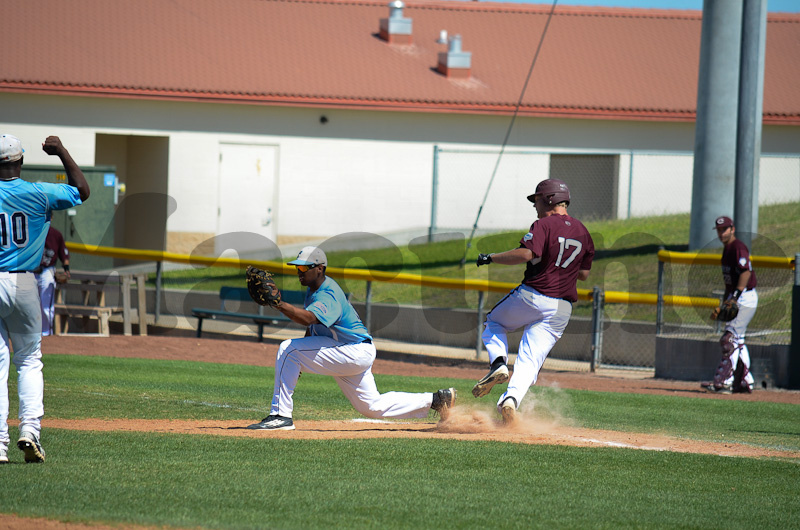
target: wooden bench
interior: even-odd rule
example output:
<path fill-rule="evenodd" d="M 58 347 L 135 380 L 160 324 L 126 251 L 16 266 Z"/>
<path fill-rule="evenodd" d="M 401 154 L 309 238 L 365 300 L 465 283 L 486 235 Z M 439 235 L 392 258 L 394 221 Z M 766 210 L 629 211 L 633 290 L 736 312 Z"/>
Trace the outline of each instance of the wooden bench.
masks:
<path fill-rule="evenodd" d="M 131 306 L 130 287 L 133 280 L 137 281 L 138 300 L 139 334 L 146 335 L 145 282 L 146 274 L 109 274 L 79 271 L 73 271 L 67 283 L 57 285 L 54 322 L 54 331 L 56 335 L 70 334 L 70 317 L 82 317 L 85 330 L 89 320 L 98 320 L 98 336 L 110 336 L 109 320 L 113 314 L 122 313 L 124 331 L 125 335 L 131 335 Z M 121 306 L 108 306 L 106 302 L 106 292 L 120 292 Z M 80 292 L 80 300 L 65 300 L 68 292 Z"/>
<path fill-rule="evenodd" d="M 226 302 L 253 302 L 246 287 L 236 287 L 222 286 L 219 293 L 220 309 L 192 308 L 192 315 L 198 319 L 196 336 L 201 338 L 203 321 L 205 319 L 228 321 L 236 321 L 253 322 L 257 327 L 258 342 L 263 342 L 263 330 L 265 325 L 274 325 L 281 321 L 290 322 L 289 318 L 276 310 L 269 308 L 258 306 L 259 313 L 239 312 L 226 311 Z M 306 291 L 281 290 L 282 300 L 294 305 L 303 306 Z"/>

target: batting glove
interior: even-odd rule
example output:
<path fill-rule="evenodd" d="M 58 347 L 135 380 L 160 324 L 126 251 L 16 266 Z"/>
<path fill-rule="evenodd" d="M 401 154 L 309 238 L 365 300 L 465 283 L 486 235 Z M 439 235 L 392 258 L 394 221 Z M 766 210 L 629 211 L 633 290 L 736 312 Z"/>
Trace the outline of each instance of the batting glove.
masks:
<path fill-rule="evenodd" d="M 477 265 L 479 267 L 483 265 L 487 265 L 493 262 L 492 255 L 493 254 L 479 254 L 479 255 L 476 261 L 476 267 Z"/>

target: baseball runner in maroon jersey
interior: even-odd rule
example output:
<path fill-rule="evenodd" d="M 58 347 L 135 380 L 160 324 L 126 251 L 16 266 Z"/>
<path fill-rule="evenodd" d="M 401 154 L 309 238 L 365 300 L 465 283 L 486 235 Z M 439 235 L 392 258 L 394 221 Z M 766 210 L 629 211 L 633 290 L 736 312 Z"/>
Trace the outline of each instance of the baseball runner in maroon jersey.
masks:
<path fill-rule="evenodd" d="M 550 179 L 539 183 L 534 193 L 526 198 L 535 206 L 538 218 L 521 240 L 518 248 L 495 254 L 480 254 L 476 262 L 477 266 L 498 263 L 504 265 L 527 264 L 523 282 L 508 294 L 488 313 L 482 337 L 491 365 L 488 374 L 475 385 L 472 392 L 475 397 L 487 396 L 494 385 L 509 381 L 508 387 L 500 397 L 497 405 L 505 423 L 513 424 L 523 398 L 535 382 L 549 352 L 562 335 L 571 315 L 572 303 L 577 301 L 576 280 L 587 280 L 595 250 L 592 238 L 582 223 L 566 213 L 570 198 L 569 188 L 562 180 Z M 507 333 L 524 327 L 512 376 L 509 380 Z"/>
<path fill-rule="evenodd" d="M 753 391 L 754 379 L 750 371 L 750 357 L 745 341 L 746 330 L 756 311 L 758 303 L 758 296 L 755 288 L 757 283 L 747 246 L 735 237 L 735 226 L 733 220 L 725 215 L 716 219 L 714 227 L 720 240 L 724 245 L 721 261 L 723 279 L 725 286 L 724 301 L 732 301 L 738 304 L 738 313 L 734 319 L 727 322 L 720 343 L 722 350 L 722 357 L 712 382 L 701 384 L 710 392 L 729 394 L 736 392 L 744 392 L 749 393 Z M 715 310 L 711 318 L 716 318 L 719 310 Z"/>

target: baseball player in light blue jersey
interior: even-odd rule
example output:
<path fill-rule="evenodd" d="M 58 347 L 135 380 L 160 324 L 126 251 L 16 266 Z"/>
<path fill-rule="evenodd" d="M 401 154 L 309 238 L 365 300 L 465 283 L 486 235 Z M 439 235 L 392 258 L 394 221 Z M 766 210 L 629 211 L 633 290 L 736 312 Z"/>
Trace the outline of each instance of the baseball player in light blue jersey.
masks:
<path fill-rule="evenodd" d="M 371 336 L 339 285 L 331 278 L 326 277 L 327 257 L 318 247 L 305 247 L 290 264 L 297 267 L 298 279 L 307 290 L 303 309 L 282 301 L 276 309 L 294 321 L 307 327 L 304 338 L 287 340 L 281 343 L 276 358 L 274 386 L 270 414 L 260 422 L 247 427 L 251 429 L 290 430 L 295 428 L 292 417 L 294 391 L 301 372 L 313 373 L 333 376 L 346 396 L 360 414 L 372 418 L 424 418 L 432 408 L 444 418 L 456 401 L 456 389 L 450 388 L 431 393 L 379 392 L 371 370 L 377 352 Z"/>
<path fill-rule="evenodd" d="M 18 382 L 20 433 L 17 445 L 24 453 L 25 462 L 44 462 L 45 454 L 40 442 L 41 420 L 44 414 L 43 401 L 44 386 L 41 356 L 41 309 L 37 283 L 33 271 L 39 267 L 50 222 L 52 211 L 69 208 L 80 204 L 89 197 L 90 190 L 83 174 L 57 136 L 49 136 L 41 146 L 47 154 L 59 157 L 66 171 L 68 184 L 30 183 L 20 179 L 24 151 L 18 138 L 3 134 L 0 138 L 0 463 L 8 463 L 8 445 L 10 441 L 8 429 L 9 400 L 7 383 L 10 364 L 10 343 L 14 347 L 13 362 L 17 368 Z"/>

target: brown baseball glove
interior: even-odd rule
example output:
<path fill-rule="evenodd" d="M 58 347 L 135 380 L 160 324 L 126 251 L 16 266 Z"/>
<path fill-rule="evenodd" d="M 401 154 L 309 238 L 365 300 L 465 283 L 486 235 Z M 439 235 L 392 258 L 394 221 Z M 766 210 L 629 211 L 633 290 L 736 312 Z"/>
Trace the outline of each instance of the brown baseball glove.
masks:
<path fill-rule="evenodd" d="M 735 319 L 739 311 L 739 305 L 737 301 L 733 299 L 730 299 L 723 302 L 721 306 L 714 309 L 711 315 L 711 318 L 718 321 L 727 322 Z"/>
<path fill-rule="evenodd" d="M 57 284 L 63 284 L 67 282 L 69 278 L 69 274 L 65 271 L 57 271 L 55 274 L 55 280 Z"/>
<path fill-rule="evenodd" d="M 246 280 L 248 291 L 252 299 L 260 305 L 276 308 L 281 305 L 281 293 L 277 288 L 270 272 L 251 266 L 246 269 Z"/>

